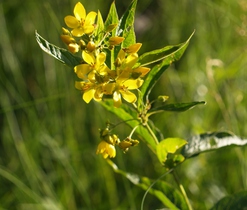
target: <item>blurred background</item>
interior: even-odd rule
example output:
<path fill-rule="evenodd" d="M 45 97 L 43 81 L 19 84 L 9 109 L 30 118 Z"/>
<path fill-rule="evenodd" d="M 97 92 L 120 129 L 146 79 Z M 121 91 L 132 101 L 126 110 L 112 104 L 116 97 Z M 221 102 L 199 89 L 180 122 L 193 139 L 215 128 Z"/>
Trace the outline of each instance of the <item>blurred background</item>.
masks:
<path fill-rule="evenodd" d="M 139 210 L 142 198 L 145 192 L 133 185 L 127 180 L 114 172 L 102 157 L 95 154 L 99 139 L 98 128 L 104 128 L 107 119 L 116 124 L 120 121 L 94 102 L 87 106 L 81 98 L 81 93 L 74 88 L 75 76 L 72 69 L 62 64 L 43 52 L 35 41 L 35 30 L 51 43 L 66 48 L 60 39 L 61 27 L 66 26 L 62 18 L 72 13 L 76 0 L 23 0 L 0 0 L 0 47 L 1 51 L 0 64 L 0 210 L 18 209 L 25 210 L 32 209 L 107 210 L 124 209 Z M 247 2 L 243 0 L 139 0 L 137 7 L 135 28 L 138 42 L 144 43 L 139 54 L 169 45 L 183 43 L 195 29 L 196 31 L 183 58 L 167 69 L 152 93 L 153 98 L 159 95 L 169 95 L 169 103 L 177 102 L 206 101 L 207 105 L 200 105 L 189 111 L 182 113 L 165 113 L 151 118 L 166 137 L 178 137 L 185 138 L 208 131 L 230 131 L 243 138 L 247 137 L 246 111 L 247 97 Z M 222 197 L 247 189 L 247 148 L 228 148 L 203 154 L 188 160 L 178 168 L 178 174 L 186 189 L 194 209 L 208 209 Z M 155 179 L 159 177 L 164 171 L 156 159 L 143 142 L 137 147 L 132 148 L 126 155 L 117 150 L 117 157 L 113 160 L 121 169 Z M 112 0 L 80 0 L 88 12 L 100 10 L 105 20 Z M 145 209 L 156 209 L 164 207 L 154 196 L 148 195 L 145 201 Z M 120 17 L 131 2 L 129 0 L 123 1 L 115 0 Z M 129 134 L 129 127 L 121 126 L 120 139 Z M 164 180 L 176 186 L 169 174 Z"/>

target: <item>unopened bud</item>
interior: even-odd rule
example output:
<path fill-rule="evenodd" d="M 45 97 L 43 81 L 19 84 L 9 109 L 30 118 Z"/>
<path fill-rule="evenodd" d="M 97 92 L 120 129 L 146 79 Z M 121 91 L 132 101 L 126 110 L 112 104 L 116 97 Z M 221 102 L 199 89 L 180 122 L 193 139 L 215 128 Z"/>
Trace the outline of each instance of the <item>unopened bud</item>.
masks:
<path fill-rule="evenodd" d="M 115 29 L 118 24 L 113 24 L 109 25 L 106 29 L 106 32 L 110 32 Z"/>
<path fill-rule="evenodd" d="M 137 53 L 141 47 L 143 45 L 140 43 L 136 43 L 128 47 L 123 49 L 126 53 L 130 54 Z"/>
<path fill-rule="evenodd" d="M 89 41 L 86 47 L 86 48 L 89 52 L 93 52 L 94 51 L 96 47 L 95 48 L 95 43 L 93 41 Z"/>
<path fill-rule="evenodd" d="M 139 141 L 137 140 L 130 139 L 128 136 L 125 140 L 121 141 L 118 145 L 122 150 L 123 148 L 124 153 L 125 151 L 126 153 L 131 146 L 135 146 L 139 144 Z"/>
<path fill-rule="evenodd" d="M 61 35 L 61 38 L 64 43 L 68 45 L 71 43 L 75 43 L 74 37 L 73 39 L 70 35 Z"/>
<path fill-rule="evenodd" d="M 158 100 L 161 102 L 164 102 L 168 100 L 169 98 L 169 96 L 158 96 Z"/>
<path fill-rule="evenodd" d="M 121 43 L 121 41 L 122 43 L 124 39 L 125 38 L 121 37 L 115 36 L 117 37 L 113 37 L 109 38 L 109 44 L 112 45 L 117 45 Z"/>
<path fill-rule="evenodd" d="M 66 28 L 62 27 L 62 31 L 63 35 L 70 35 L 69 29 L 68 31 Z"/>
<path fill-rule="evenodd" d="M 74 53 L 78 52 L 80 48 L 78 44 L 76 43 L 70 43 L 68 46 L 68 50 L 73 53 Z"/>

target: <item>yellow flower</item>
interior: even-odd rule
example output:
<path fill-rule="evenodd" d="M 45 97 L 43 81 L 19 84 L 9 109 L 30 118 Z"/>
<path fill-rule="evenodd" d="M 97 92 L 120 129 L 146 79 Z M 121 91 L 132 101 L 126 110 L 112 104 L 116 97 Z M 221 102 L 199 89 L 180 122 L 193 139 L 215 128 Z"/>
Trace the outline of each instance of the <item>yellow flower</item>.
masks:
<path fill-rule="evenodd" d="M 83 58 L 86 63 L 87 64 L 82 64 L 75 66 L 74 70 L 78 77 L 86 81 L 88 81 L 88 80 L 93 83 L 100 84 L 105 83 L 103 82 L 108 82 L 109 78 L 108 79 L 108 74 L 111 70 L 109 69 L 105 63 L 106 55 L 106 54 L 102 52 L 100 53 L 95 57 L 92 53 L 88 53 L 84 51 L 82 53 Z"/>
<path fill-rule="evenodd" d="M 75 5 L 74 10 L 74 16 L 69 15 L 64 18 L 64 20 L 66 24 L 68 27 L 73 29 L 71 32 L 73 36 L 79 37 L 85 34 L 92 34 L 95 28 L 94 24 L 97 13 L 95 12 L 89 12 L 86 16 L 86 11 L 83 5 L 79 2 Z"/>
<path fill-rule="evenodd" d="M 149 68 L 143 67 L 138 67 L 133 69 L 133 67 L 136 63 L 138 59 L 138 55 L 137 52 L 140 48 L 140 44 L 129 47 L 131 48 L 130 49 L 130 54 L 127 53 L 122 49 L 119 51 L 118 56 L 115 62 L 116 69 L 114 72 L 116 73 L 112 81 L 104 86 L 104 94 L 109 95 L 113 95 L 114 106 L 116 107 L 120 107 L 122 103 L 122 98 L 129 103 L 135 103 L 137 99 L 136 95 L 129 90 L 134 90 L 139 88 L 143 84 L 143 80 L 139 78 L 145 76 L 150 70 Z"/>
<path fill-rule="evenodd" d="M 109 95 L 113 95 L 114 106 L 116 107 L 120 107 L 122 103 L 122 98 L 129 103 L 132 103 L 136 102 L 137 98 L 135 94 L 128 90 L 133 90 L 137 89 L 143 84 L 143 80 L 139 79 L 126 79 L 124 76 L 123 79 L 120 75 L 120 77 L 118 77 L 114 83 L 109 83 L 105 85 L 104 86 L 103 88 L 104 94 Z"/>
<path fill-rule="evenodd" d="M 87 53 L 83 50 L 83 57 L 86 63 L 87 64 L 82 64 L 75 66 L 74 70 L 78 77 L 85 81 L 79 81 L 81 82 L 76 81 L 75 86 L 78 89 L 82 91 L 83 95 L 82 97 L 85 102 L 88 103 L 93 99 L 97 101 L 103 100 L 102 99 L 104 92 L 105 88 L 104 87 L 109 81 L 109 77 L 108 72 L 110 72 L 111 71 L 104 62 L 106 58 L 106 54 L 102 52 L 97 55 L 96 57 L 92 54 Z"/>
<path fill-rule="evenodd" d="M 99 144 L 97 149 L 96 154 L 102 154 L 105 159 L 109 156 L 110 158 L 114 158 L 116 155 L 116 151 L 115 147 L 111 144 L 107 143 L 107 142 L 102 140 Z"/>
<path fill-rule="evenodd" d="M 136 64 L 136 63 L 138 59 L 138 55 L 136 51 L 136 50 L 138 50 L 131 46 L 135 46 L 136 45 L 131 45 L 129 48 L 121 49 L 118 54 L 118 56 L 115 63 L 116 68 L 120 75 L 123 71 L 127 72 L 124 74 L 127 74 L 128 73 L 130 78 L 135 79 L 139 78 L 140 77 L 144 77 L 150 70 L 150 68 L 140 66 L 135 68 L 132 67 Z M 132 53 L 129 54 L 125 52 L 125 49 L 132 49 L 131 51 Z M 137 47 L 140 47 L 138 44 Z"/>
<path fill-rule="evenodd" d="M 75 88 L 82 91 L 83 95 L 82 94 L 82 99 L 87 103 L 88 103 L 93 99 L 97 101 L 101 101 L 104 93 L 103 90 L 103 84 L 97 85 L 99 84 L 91 83 L 89 80 L 88 82 L 82 81 L 76 81 L 75 84 Z"/>

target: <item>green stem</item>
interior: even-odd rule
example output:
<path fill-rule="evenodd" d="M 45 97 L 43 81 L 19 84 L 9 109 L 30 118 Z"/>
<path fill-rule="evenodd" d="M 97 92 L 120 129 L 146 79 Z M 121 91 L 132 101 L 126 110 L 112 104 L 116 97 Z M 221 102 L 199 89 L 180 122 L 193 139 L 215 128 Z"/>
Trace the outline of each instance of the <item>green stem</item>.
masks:
<path fill-rule="evenodd" d="M 184 198 L 186 203 L 189 210 L 193 210 L 193 209 L 190 203 L 187 195 L 185 190 L 183 186 L 180 182 L 178 176 L 175 171 L 174 169 L 172 173 L 175 180 L 179 187 L 182 194 Z"/>
<path fill-rule="evenodd" d="M 153 138 L 156 144 L 159 144 L 159 142 L 156 136 L 150 127 L 148 123 L 146 123 L 145 126 Z"/>

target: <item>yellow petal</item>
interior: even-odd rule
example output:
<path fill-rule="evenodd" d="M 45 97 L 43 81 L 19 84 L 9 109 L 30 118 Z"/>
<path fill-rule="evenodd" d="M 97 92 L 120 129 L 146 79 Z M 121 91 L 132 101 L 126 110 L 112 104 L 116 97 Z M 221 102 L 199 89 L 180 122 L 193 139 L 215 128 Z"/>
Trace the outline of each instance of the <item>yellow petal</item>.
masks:
<path fill-rule="evenodd" d="M 100 154 L 101 153 L 103 157 L 103 158 L 107 158 L 109 156 L 110 158 L 114 158 L 116 155 L 116 150 L 114 146 L 110 144 L 105 141 L 101 141 L 98 146 L 96 152 L 96 154 Z"/>
<path fill-rule="evenodd" d="M 121 41 L 122 43 L 124 39 L 125 38 L 121 37 L 115 36 L 117 37 L 113 37 L 109 38 L 109 44 L 112 45 L 117 45 L 121 43 Z"/>
<path fill-rule="evenodd" d="M 98 154 L 104 152 L 106 148 L 107 142 L 103 141 L 101 141 L 98 146 L 97 149 L 96 154 Z"/>
<path fill-rule="evenodd" d="M 138 59 L 138 54 L 136 53 L 132 54 L 130 54 L 126 59 L 125 63 L 127 67 L 132 68 L 136 63 Z"/>
<path fill-rule="evenodd" d="M 92 99 L 94 96 L 94 94 L 95 90 L 93 89 L 91 89 L 89 90 L 85 92 L 84 92 L 83 96 L 83 100 L 87 103 L 89 103 Z"/>
<path fill-rule="evenodd" d="M 125 59 L 125 52 L 121 49 L 119 52 L 117 57 L 121 60 L 121 61 Z"/>
<path fill-rule="evenodd" d="M 106 54 L 103 52 L 101 52 L 96 58 L 96 62 L 99 67 L 101 65 L 105 62 L 106 58 Z"/>
<path fill-rule="evenodd" d="M 80 37 L 85 34 L 84 30 L 81 28 L 74 28 L 71 32 L 73 36 Z"/>
<path fill-rule="evenodd" d="M 121 93 L 123 98 L 128 102 L 130 103 L 134 103 L 137 99 L 135 94 L 129 91 L 122 91 L 120 90 Z"/>
<path fill-rule="evenodd" d="M 139 67 L 135 69 L 131 72 L 134 73 L 140 73 L 141 74 L 140 77 L 144 77 L 150 70 L 150 68 L 144 67 Z"/>
<path fill-rule="evenodd" d="M 87 34 L 92 34 L 95 28 L 94 26 L 90 25 L 86 26 L 84 26 L 83 29 L 84 33 Z"/>
<path fill-rule="evenodd" d="M 86 83 L 81 81 L 79 82 L 80 81 L 75 81 L 75 88 L 79 90 L 83 90 L 82 89 L 84 85 Z"/>
<path fill-rule="evenodd" d="M 96 70 L 92 70 L 88 75 L 88 80 L 92 82 L 93 83 L 95 83 L 96 77 L 95 73 L 96 74 L 97 73 Z"/>
<path fill-rule="evenodd" d="M 116 90 L 113 94 L 114 106 L 116 107 L 120 107 L 122 103 L 121 98 L 121 94 L 117 91 Z"/>
<path fill-rule="evenodd" d="M 97 88 L 94 95 L 94 100 L 99 101 L 101 101 L 103 96 L 102 88 Z"/>
<path fill-rule="evenodd" d="M 82 53 L 82 57 L 84 61 L 90 65 L 94 65 L 95 61 L 95 57 L 91 54 L 88 53 L 84 51 Z"/>
<path fill-rule="evenodd" d="M 86 79 L 86 77 L 90 70 L 90 66 L 87 64 L 82 64 L 78 65 L 74 67 L 74 71 L 77 75 L 78 77 L 82 79 Z"/>
<path fill-rule="evenodd" d="M 98 70 L 97 70 L 100 75 L 103 76 L 104 82 L 109 82 L 110 80 L 110 76 L 112 75 L 108 74 L 112 72 L 111 71 L 107 66 L 106 64 L 102 64 Z"/>
<path fill-rule="evenodd" d="M 108 157 L 108 153 L 107 152 L 103 152 L 102 154 L 104 159 L 106 159 Z"/>
<path fill-rule="evenodd" d="M 74 10 L 74 14 L 77 20 L 81 21 L 82 20 L 80 19 L 85 20 L 86 14 L 86 12 L 84 6 L 79 2 L 75 5 Z"/>
<path fill-rule="evenodd" d="M 107 147 L 106 151 L 108 154 L 110 158 L 114 158 L 116 155 L 116 150 L 114 146 L 110 144 L 108 144 Z"/>
<path fill-rule="evenodd" d="M 113 92 L 115 88 L 116 84 L 114 83 L 107 83 L 109 84 L 105 84 L 103 88 L 103 92 L 107 95 L 111 95 Z"/>
<path fill-rule="evenodd" d="M 127 86 L 127 89 L 132 90 L 137 89 L 143 84 L 143 80 L 139 79 L 134 79 L 136 80 L 132 79 L 128 79 L 130 80 L 126 80 L 126 81 L 122 83 L 126 88 Z"/>
<path fill-rule="evenodd" d="M 64 20 L 66 24 L 69 28 L 77 28 L 79 25 L 79 21 L 73 16 L 69 16 L 71 15 L 67 16 L 64 18 Z"/>
<path fill-rule="evenodd" d="M 97 13 L 95 12 L 89 12 L 85 19 L 85 23 L 84 24 L 85 26 L 89 25 L 93 25 L 95 23 L 95 19 L 97 15 Z"/>
<path fill-rule="evenodd" d="M 125 52 L 130 54 L 135 53 L 137 53 L 141 47 L 143 45 L 140 43 L 136 43 L 132 45 L 127 48 L 125 48 Z"/>

